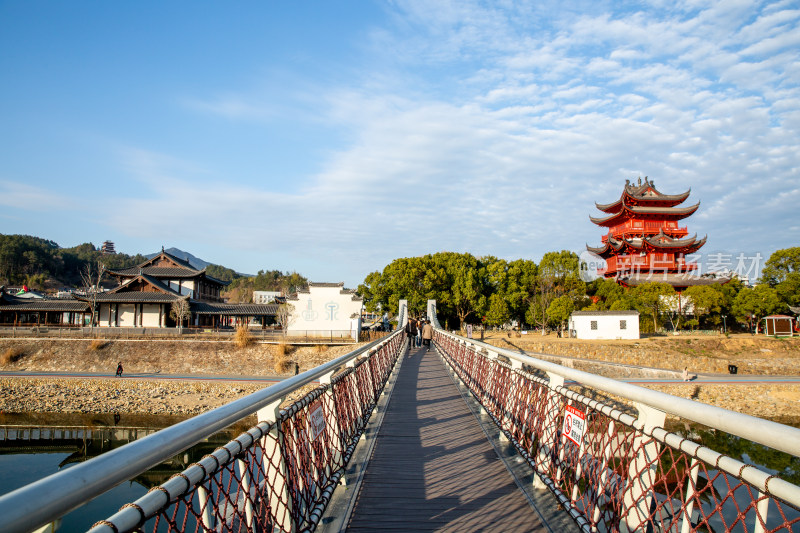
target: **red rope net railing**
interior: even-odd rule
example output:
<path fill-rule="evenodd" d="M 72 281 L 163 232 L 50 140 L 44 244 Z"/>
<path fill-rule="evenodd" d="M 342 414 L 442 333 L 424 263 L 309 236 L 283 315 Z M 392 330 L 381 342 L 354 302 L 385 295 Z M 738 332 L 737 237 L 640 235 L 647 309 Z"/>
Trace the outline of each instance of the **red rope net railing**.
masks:
<path fill-rule="evenodd" d="M 549 488 L 584 531 L 666 531 L 678 533 L 693 531 L 791 532 L 800 530 L 799 488 L 776 475 L 723 454 L 663 428 L 664 414 L 640 404 L 637 418 L 611 405 L 590 398 L 563 386 L 563 378 L 554 375 L 542 376 L 527 372 L 518 361 L 506 362 L 493 353 L 478 350 L 477 346 L 437 330 L 435 343 L 446 362 L 538 475 L 539 486 Z M 582 428 L 575 440 L 572 428 L 577 417 Z"/>
<path fill-rule="evenodd" d="M 314 531 L 338 483 L 405 343 L 402 335 L 396 335 L 369 355 L 355 360 L 352 365 L 322 381 L 320 385 L 278 413 L 277 420 L 262 422 L 200 460 L 135 502 L 126 505 L 115 515 L 94 525 L 93 530 L 164 532 L 273 532 Z"/>

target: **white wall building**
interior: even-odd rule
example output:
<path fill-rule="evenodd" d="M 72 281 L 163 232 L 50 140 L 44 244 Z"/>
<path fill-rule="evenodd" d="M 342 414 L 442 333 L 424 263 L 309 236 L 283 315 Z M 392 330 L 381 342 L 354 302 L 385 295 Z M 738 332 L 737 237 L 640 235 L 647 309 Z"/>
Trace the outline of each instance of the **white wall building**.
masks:
<path fill-rule="evenodd" d="M 570 335 L 581 339 L 640 339 L 639 322 L 639 311 L 574 311 L 570 317 L 569 322 Z"/>
<path fill-rule="evenodd" d="M 253 291 L 253 304 L 269 304 L 274 302 L 277 297 L 281 296 L 280 291 Z"/>
<path fill-rule="evenodd" d="M 356 295 L 354 290 L 344 288 L 344 283 L 309 283 L 307 288 L 291 295 L 287 299 L 287 303 L 291 306 L 286 331 L 289 336 L 328 337 L 339 338 L 351 338 L 357 340 L 361 330 L 361 318 L 362 298 Z"/>

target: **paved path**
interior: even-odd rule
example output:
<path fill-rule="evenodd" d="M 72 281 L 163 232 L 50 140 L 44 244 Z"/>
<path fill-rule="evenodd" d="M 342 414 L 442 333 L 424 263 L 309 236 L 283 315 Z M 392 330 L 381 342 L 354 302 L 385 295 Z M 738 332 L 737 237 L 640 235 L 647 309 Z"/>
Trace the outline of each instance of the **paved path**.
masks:
<path fill-rule="evenodd" d="M 121 379 L 148 380 L 198 381 L 217 382 L 249 382 L 270 384 L 282 381 L 287 376 L 246 376 L 224 375 L 178 374 L 164 374 L 159 372 L 141 373 L 125 372 Z M 102 380 L 117 379 L 114 373 L 68 372 L 22 371 L 0 371 L 0 378 L 47 378 L 58 379 L 62 378 L 83 379 L 97 379 Z"/>
<path fill-rule="evenodd" d="M 539 518 L 502 463 L 435 352 L 415 348 L 402 364 L 394 390 L 348 526 L 347 531 L 546 531 Z"/>

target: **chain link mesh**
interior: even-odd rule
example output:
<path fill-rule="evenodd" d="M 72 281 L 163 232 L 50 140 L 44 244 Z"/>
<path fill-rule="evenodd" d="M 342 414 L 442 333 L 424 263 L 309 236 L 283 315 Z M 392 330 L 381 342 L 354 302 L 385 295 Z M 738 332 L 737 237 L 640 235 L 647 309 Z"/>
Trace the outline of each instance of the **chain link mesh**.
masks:
<path fill-rule="evenodd" d="M 660 428 L 647 429 L 644 423 L 610 405 L 602 403 L 560 386 L 550 386 L 548 380 L 512 366 L 491 353 L 480 353 L 474 345 L 437 330 L 435 342 L 445 360 L 486 411 L 584 531 L 666 531 L 678 533 L 693 531 L 791 532 L 800 530 L 800 508 L 767 491 L 775 476 Z M 568 405 L 586 418 L 583 434 L 577 443 L 568 438 L 564 428 Z"/>
<path fill-rule="evenodd" d="M 96 524 L 116 531 L 175 532 L 273 532 L 314 531 L 338 483 L 405 343 L 401 335 L 396 335 L 368 355 L 359 359 L 281 411 L 277 421 L 259 424 L 200 460 L 135 502 L 123 506 L 121 512 Z M 128 526 L 131 516 L 139 522 Z M 128 513 L 125 518 L 119 518 L 123 511 Z"/>

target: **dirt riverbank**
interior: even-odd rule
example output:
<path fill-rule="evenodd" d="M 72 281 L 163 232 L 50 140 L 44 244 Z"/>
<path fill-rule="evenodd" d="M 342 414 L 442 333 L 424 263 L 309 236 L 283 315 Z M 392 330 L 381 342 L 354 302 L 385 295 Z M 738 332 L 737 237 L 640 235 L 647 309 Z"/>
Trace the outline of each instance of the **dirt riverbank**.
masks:
<path fill-rule="evenodd" d="M 307 346 L 301 347 L 261 344 L 238 348 L 230 342 L 100 340 L 7 339 L 0 339 L 0 358 L 9 352 L 15 354 L 0 370 L 63 371 L 113 373 L 118 361 L 122 361 L 127 373 L 163 373 L 255 376 L 294 375 L 295 363 L 304 371 L 353 350 L 354 346 Z M 744 336 L 702 338 L 662 337 L 630 341 L 584 341 L 534 335 L 517 337 L 493 334 L 486 337 L 487 342 L 508 349 L 551 354 L 545 358 L 557 363 L 613 377 L 633 377 L 639 370 L 621 365 L 633 365 L 663 369 L 667 376 L 678 375 L 685 365 L 694 373 L 726 373 L 729 364 L 736 364 L 741 375 L 800 375 L 800 339 L 778 339 Z M 38 412 L 83 413 L 113 413 L 167 415 L 189 415 L 206 411 L 262 388 L 264 384 L 115 379 L 99 380 L 55 378 L 0 378 L 0 413 Z M 800 385 L 712 385 L 690 384 L 646 385 L 679 396 L 757 416 L 785 421 L 800 421 Z"/>

